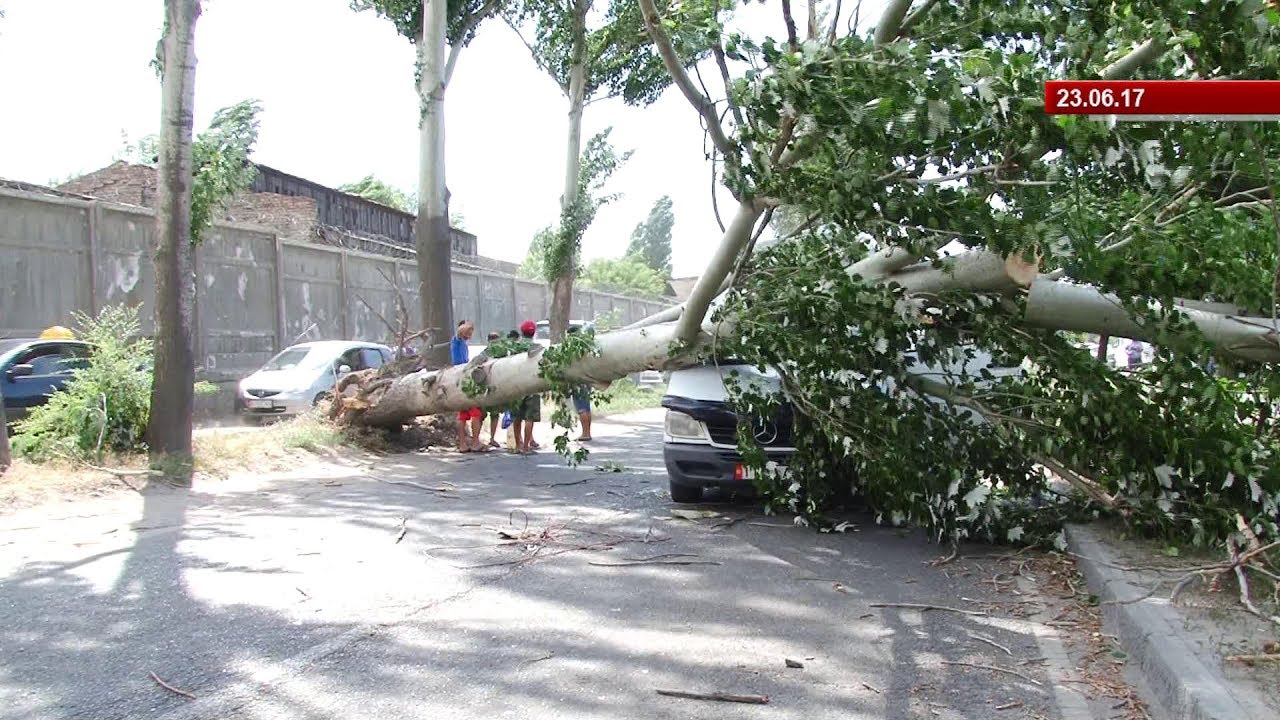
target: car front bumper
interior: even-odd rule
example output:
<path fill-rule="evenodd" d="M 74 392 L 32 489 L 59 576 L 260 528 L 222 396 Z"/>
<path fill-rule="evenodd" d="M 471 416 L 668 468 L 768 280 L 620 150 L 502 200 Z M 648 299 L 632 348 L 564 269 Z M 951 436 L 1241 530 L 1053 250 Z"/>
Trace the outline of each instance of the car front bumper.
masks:
<path fill-rule="evenodd" d="M 246 416 L 258 417 L 289 416 L 301 414 L 309 410 L 313 404 L 311 399 L 297 396 L 280 394 L 275 396 L 260 398 L 240 392 L 237 398 L 237 411 Z"/>
<path fill-rule="evenodd" d="M 751 479 L 738 479 L 736 470 L 742 462 L 742 457 L 736 450 L 704 444 L 685 444 L 666 442 L 663 447 L 664 462 L 672 484 L 685 487 L 716 488 L 747 494 L 755 492 Z M 766 451 L 767 458 L 785 466 L 794 454 L 793 450 L 780 451 Z"/>

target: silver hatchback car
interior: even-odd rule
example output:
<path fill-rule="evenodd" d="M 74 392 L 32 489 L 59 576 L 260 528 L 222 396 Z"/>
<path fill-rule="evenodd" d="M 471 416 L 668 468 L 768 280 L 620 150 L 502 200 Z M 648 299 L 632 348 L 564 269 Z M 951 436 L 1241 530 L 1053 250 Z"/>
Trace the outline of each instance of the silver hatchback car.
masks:
<path fill-rule="evenodd" d="M 257 371 L 240 381 L 237 394 L 238 410 L 248 418 L 291 416 L 305 412 L 330 393 L 339 378 L 350 372 L 380 367 L 394 358 L 394 352 L 386 345 L 356 341 L 317 341 L 294 345 L 280 352 Z"/>

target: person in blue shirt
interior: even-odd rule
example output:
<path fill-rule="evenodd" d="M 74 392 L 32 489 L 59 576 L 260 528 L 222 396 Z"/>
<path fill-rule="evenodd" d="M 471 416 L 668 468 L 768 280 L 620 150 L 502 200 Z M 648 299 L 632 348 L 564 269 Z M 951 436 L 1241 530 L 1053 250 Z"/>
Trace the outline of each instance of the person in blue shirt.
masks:
<path fill-rule="evenodd" d="M 460 452 L 485 452 L 489 450 L 480 440 L 482 427 L 483 411 L 478 407 L 461 410 L 457 416 L 458 448 Z M 466 365 L 470 359 L 468 343 L 474 332 L 474 325 L 469 321 L 463 320 L 458 323 L 456 333 L 450 344 L 450 357 L 452 365 Z"/>

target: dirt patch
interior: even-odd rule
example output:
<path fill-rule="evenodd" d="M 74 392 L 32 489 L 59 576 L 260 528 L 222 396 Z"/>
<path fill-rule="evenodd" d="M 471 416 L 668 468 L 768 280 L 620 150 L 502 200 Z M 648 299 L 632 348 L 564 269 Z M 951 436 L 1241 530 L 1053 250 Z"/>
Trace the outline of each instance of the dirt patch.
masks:
<path fill-rule="evenodd" d="M 993 615 L 1033 620 L 1055 629 L 1074 670 L 1062 681 L 1083 694 L 1090 704 L 1093 716 L 1119 720 L 1151 720 L 1150 711 L 1135 689 L 1123 677 L 1128 658 L 1115 637 L 1105 633 L 1098 599 L 1089 595 L 1086 582 L 1071 559 L 1061 554 L 1026 550 L 1019 552 L 999 553 L 978 557 L 960 557 L 944 572 L 965 574 L 986 579 L 1006 599 L 977 605 Z"/>
<path fill-rule="evenodd" d="M 0 512 L 21 509 L 71 497 L 95 497 L 118 492 L 130 492 L 130 484 L 141 485 L 142 478 L 124 478 L 61 460 L 37 464 L 17 458 L 13 465 L 0 476 Z M 112 466 L 137 470 L 145 468 L 145 460 L 140 458 L 129 460 L 113 460 L 124 464 Z M 142 461 L 141 466 L 135 461 Z"/>

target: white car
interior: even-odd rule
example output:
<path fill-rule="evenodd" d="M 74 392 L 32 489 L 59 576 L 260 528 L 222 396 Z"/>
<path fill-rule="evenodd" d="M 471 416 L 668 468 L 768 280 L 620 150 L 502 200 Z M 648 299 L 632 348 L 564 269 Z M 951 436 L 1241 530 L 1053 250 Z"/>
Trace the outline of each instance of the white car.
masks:
<path fill-rule="evenodd" d="M 238 383 L 237 408 L 247 418 L 257 419 L 301 414 L 329 395 L 338 379 L 349 372 L 380 367 L 394 358 L 394 351 L 385 345 L 355 341 L 317 341 L 294 345 L 277 354 L 260 369 Z"/>

